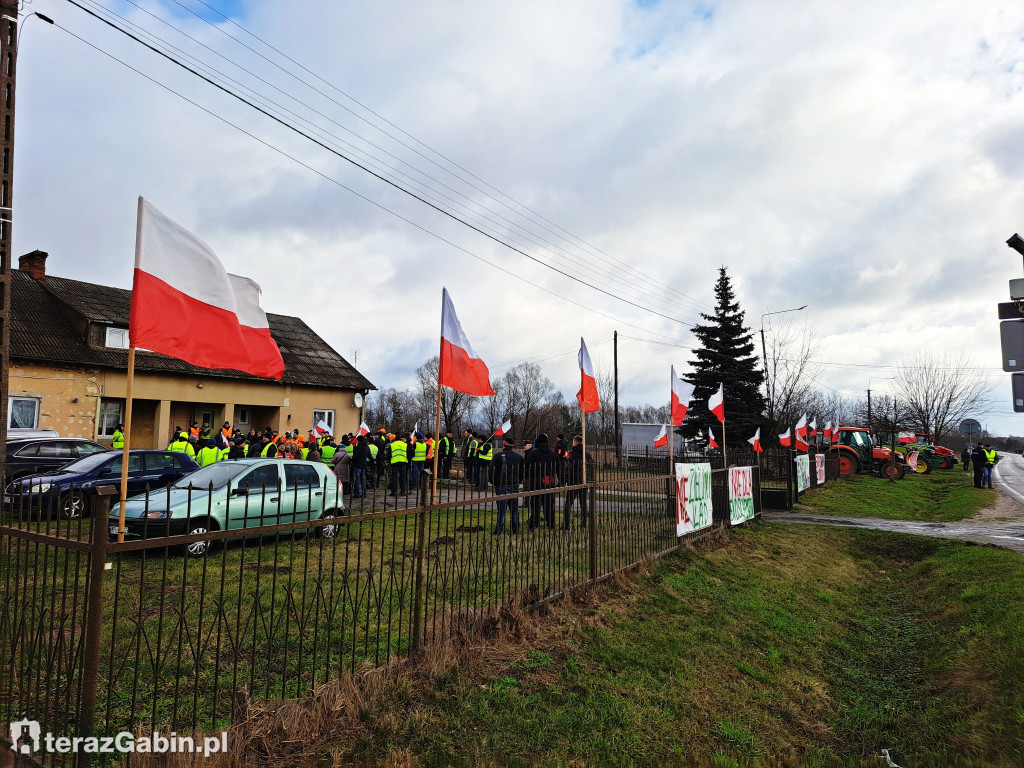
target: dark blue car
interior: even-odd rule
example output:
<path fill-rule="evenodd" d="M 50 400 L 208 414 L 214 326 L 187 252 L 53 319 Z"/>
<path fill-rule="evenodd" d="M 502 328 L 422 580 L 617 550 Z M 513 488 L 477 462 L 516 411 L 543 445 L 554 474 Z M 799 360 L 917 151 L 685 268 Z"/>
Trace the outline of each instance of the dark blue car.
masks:
<path fill-rule="evenodd" d="M 70 520 L 78 519 L 90 513 L 100 487 L 113 487 L 113 497 L 119 498 L 122 466 L 122 451 L 107 451 L 88 456 L 66 465 L 57 471 L 23 477 L 11 483 L 5 491 L 2 499 L 4 507 L 22 516 L 39 515 Z M 130 450 L 129 458 L 127 497 L 170 485 L 200 467 L 193 459 L 179 452 L 150 450 Z"/>

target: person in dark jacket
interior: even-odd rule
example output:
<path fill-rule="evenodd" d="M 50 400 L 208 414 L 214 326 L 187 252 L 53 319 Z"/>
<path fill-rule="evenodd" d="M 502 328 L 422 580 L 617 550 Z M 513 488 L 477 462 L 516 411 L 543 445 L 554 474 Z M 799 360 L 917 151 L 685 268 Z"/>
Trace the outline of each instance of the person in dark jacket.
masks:
<path fill-rule="evenodd" d="M 439 452 L 438 457 L 440 465 L 439 474 L 439 480 L 448 480 L 451 476 L 451 467 L 457 451 L 451 429 L 447 429 L 445 437 L 438 441 L 437 448 Z"/>
<path fill-rule="evenodd" d="M 571 486 L 583 484 L 584 453 L 581 436 L 575 436 L 566 462 L 567 470 L 567 475 L 564 481 L 564 485 Z M 564 529 L 569 529 L 571 524 L 571 513 L 574 501 L 578 498 L 581 512 L 580 519 L 580 528 L 586 527 L 588 516 L 588 503 L 587 488 L 580 489 L 567 491 L 564 506 Z M 586 459 L 588 470 L 593 466 L 593 458 L 587 454 Z M 593 480 L 588 471 L 588 481 Z"/>
<path fill-rule="evenodd" d="M 541 433 L 536 438 L 533 448 L 524 460 L 525 481 L 529 490 L 541 490 L 550 488 L 552 492 L 530 497 L 530 514 L 528 529 L 532 531 L 540 525 L 541 511 L 549 528 L 555 529 L 555 489 L 559 483 L 560 460 L 555 452 L 550 446 L 546 433 Z"/>
<path fill-rule="evenodd" d="M 567 464 L 569 460 L 570 447 L 563 433 L 559 433 L 556 437 L 556 441 L 554 447 L 555 451 L 563 465 L 561 469 L 563 470 L 560 474 L 563 478 L 563 483 L 565 485 L 564 478 L 568 473 L 568 468 Z"/>
<path fill-rule="evenodd" d="M 234 460 L 246 458 L 247 454 L 247 447 L 243 438 L 239 437 L 234 440 L 228 454 L 228 460 Z"/>
<path fill-rule="evenodd" d="M 983 488 L 982 480 L 984 467 L 986 459 L 984 449 L 981 443 L 977 443 L 971 454 L 971 458 L 973 465 L 973 480 L 975 488 Z"/>
<path fill-rule="evenodd" d="M 969 471 L 971 460 L 971 454 L 969 450 L 965 447 L 961 454 L 961 459 L 963 466 L 963 471 L 965 472 Z"/>
<path fill-rule="evenodd" d="M 496 494 L 500 496 L 512 495 L 518 493 L 523 476 L 523 458 L 514 449 L 514 442 L 507 438 L 503 442 L 503 450 L 492 458 L 490 465 L 490 479 L 494 486 Z M 500 499 L 496 502 L 498 512 L 496 525 L 493 532 L 495 535 L 503 533 L 505 525 L 506 508 L 511 512 L 511 534 L 519 533 L 519 510 L 518 497 L 514 496 L 510 500 Z"/>
<path fill-rule="evenodd" d="M 359 435 L 353 450 L 351 462 L 353 489 L 352 498 L 362 498 L 366 496 L 367 487 L 366 472 L 370 459 L 370 451 L 366 435 Z"/>

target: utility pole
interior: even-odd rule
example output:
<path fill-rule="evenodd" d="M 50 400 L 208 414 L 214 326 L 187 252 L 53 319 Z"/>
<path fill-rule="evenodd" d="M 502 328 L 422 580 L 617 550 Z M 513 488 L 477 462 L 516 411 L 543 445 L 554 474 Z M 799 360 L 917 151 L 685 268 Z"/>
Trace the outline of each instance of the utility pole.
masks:
<path fill-rule="evenodd" d="M 613 331 L 613 360 L 614 382 L 614 412 L 615 452 L 617 467 L 620 460 L 620 428 L 619 405 L 618 373 L 617 352 L 617 331 Z"/>
<path fill-rule="evenodd" d="M 3 116 L 0 120 L 0 391 L 0 437 L 6 445 L 8 421 L 10 349 L 11 287 L 12 249 L 14 129 L 15 125 L 15 90 L 17 57 L 19 0 L 0 0 L 0 112 Z M 0 453 L 0 479 L 5 475 L 4 453 Z"/>
<path fill-rule="evenodd" d="M 867 391 L 867 427 L 870 435 L 872 433 L 872 420 L 871 397 L 871 392 L 870 387 Z"/>

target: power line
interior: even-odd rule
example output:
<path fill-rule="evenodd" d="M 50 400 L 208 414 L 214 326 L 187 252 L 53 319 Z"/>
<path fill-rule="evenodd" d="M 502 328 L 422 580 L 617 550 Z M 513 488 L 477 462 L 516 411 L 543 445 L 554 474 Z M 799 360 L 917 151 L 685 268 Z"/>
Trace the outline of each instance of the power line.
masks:
<path fill-rule="evenodd" d="M 526 218 L 552 234 L 561 237 L 567 235 L 590 250 L 590 254 L 615 267 L 622 268 L 642 278 L 654 287 L 671 292 L 692 305 L 691 310 L 699 310 L 710 306 L 636 269 L 622 260 L 615 258 L 547 219 L 537 212 L 488 183 L 446 156 L 424 143 L 350 95 L 300 63 L 203 0 L 197 0 L 204 6 L 250 37 L 256 40 L 320 82 L 451 165 L 531 214 L 562 231 L 561 235 L 527 216 Z M 401 140 L 283 67 L 179 1 L 171 0 L 176 5 L 281 71 L 369 126 L 470 187 L 498 204 L 514 210 L 482 189 L 464 179 L 407 143 Z"/>
<path fill-rule="evenodd" d="M 366 152 L 305 117 L 243 83 L 103 5 L 97 0 L 81 0 L 98 12 L 115 18 L 154 45 L 167 47 L 210 76 L 226 80 L 268 110 L 277 109 L 279 118 L 283 112 L 300 123 L 303 127 L 340 151 L 342 147 L 333 142 L 338 142 L 348 151 L 358 154 L 363 161 L 373 166 L 375 171 L 391 178 L 389 171 L 403 178 L 402 183 L 410 184 L 443 207 L 442 198 L 463 211 L 462 215 L 477 220 L 481 218 L 508 231 L 508 240 L 525 249 L 536 247 L 558 258 L 559 254 L 552 252 L 551 248 L 557 249 L 576 267 L 595 273 L 594 266 L 545 239 L 540 242 L 533 238 L 533 233 L 507 218 L 496 214 L 501 222 L 486 213 L 481 214 L 448 194 L 439 191 Z M 263 85 L 275 91 L 361 141 L 402 163 L 402 159 L 360 136 L 323 113 L 242 66 L 181 29 L 156 15 L 132 0 L 124 0 L 144 13 L 188 40 L 244 72 Z M 620 285 L 619 291 L 636 290 L 636 286 L 617 274 L 599 268 L 594 275 Z M 475 201 L 437 179 L 414 168 L 432 182 L 460 197 L 472 205 L 478 205 Z M 532 245 L 527 245 L 513 235 L 514 231 L 523 235 Z M 644 296 L 646 307 L 652 297 Z M 486 233 L 501 237 L 488 228 Z M 660 298 L 661 303 L 668 304 L 668 299 Z"/>
<path fill-rule="evenodd" d="M 390 209 L 288 153 L 191 99 L 59 24 L 55 22 L 54 26 L 77 40 L 183 100 L 221 122 L 237 130 L 262 145 L 370 204 L 392 215 L 413 227 L 511 277 L 568 303 L 590 312 L 600 315 L 617 323 L 665 338 L 672 338 L 621 319 L 576 301 L 535 283 L 486 259 L 472 251 L 436 233 L 422 225 Z"/>
<path fill-rule="evenodd" d="M 227 94 L 277 123 L 374 177 L 424 204 L 432 209 L 495 242 L 569 279 L 605 295 L 649 313 L 688 327 L 687 322 L 636 303 L 545 262 L 533 255 L 447 210 L 352 158 L 227 87 L 193 68 L 84 6 L 75 0 L 65 0 L 79 9 L 217 89 Z M 71 32 L 63 27 L 64 31 Z"/>

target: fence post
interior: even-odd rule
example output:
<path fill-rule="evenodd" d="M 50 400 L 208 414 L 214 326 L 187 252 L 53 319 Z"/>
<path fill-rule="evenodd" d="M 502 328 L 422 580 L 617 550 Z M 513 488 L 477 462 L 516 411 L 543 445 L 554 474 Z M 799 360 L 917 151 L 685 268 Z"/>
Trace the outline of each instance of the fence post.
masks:
<path fill-rule="evenodd" d="M 92 521 L 92 531 L 90 553 L 90 569 L 88 586 L 86 622 L 82 666 L 82 683 L 77 722 L 77 732 L 79 736 L 88 737 L 94 735 L 98 681 L 102 640 L 103 588 L 107 543 L 107 517 L 94 515 Z M 91 762 L 91 755 L 83 751 L 78 754 L 77 765 L 81 768 L 86 768 Z"/>
<path fill-rule="evenodd" d="M 414 654 L 419 649 L 424 605 L 424 577 L 423 570 L 428 509 L 427 504 L 427 493 L 430 470 L 424 470 L 420 475 L 419 501 L 421 509 L 419 516 L 417 532 L 416 568 L 413 607 L 412 650 Z"/>
<path fill-rule="evenodd" d="M 592 487 L 585 490 L 588 496 L 589 508 L 588 532 L 590 541 L 589 554 L 589 563 L 590 579 L 592 583 L 596 583 L 598 574 L 597 555 L 596 494 L 596 489 Z"/>

